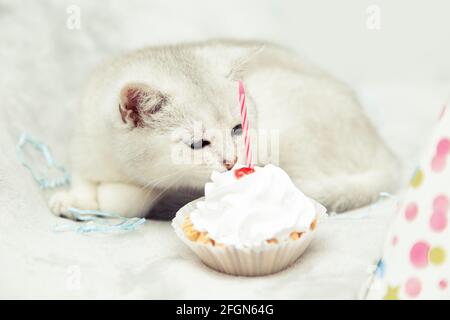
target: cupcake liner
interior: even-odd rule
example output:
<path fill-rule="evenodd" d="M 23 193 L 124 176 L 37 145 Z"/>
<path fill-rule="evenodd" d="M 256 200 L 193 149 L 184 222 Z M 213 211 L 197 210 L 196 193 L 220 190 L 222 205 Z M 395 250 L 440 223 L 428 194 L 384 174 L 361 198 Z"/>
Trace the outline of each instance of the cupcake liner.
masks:
<path fill-rule="evenodd" d="M 304 232 L 300 238 L 296 240 L 289 239 L 281 240 L 276 244 L 269 244 L 265 242 L 258 246 L 252 247 L 240 247 L 232 245 L 225 245 L 221 246 L 201 243 L 189 240 L 186 236 L 182 228 L 185 217 L 191 213 L 196 209 L 196 202 L 203 200 L 201 198 L 187 204 L 179 210 L 171 223 L 178 237 L 196 253 L 203 263 L 215 270 L 232 275 L 245 276 L 260 276 L 275 273 L 284 269 L 291 265 L 299 258 L 309 245 L 317 229 Z M 316 207 L 316 218 L 325 213 L 326 209 L 315 201 Z"/>

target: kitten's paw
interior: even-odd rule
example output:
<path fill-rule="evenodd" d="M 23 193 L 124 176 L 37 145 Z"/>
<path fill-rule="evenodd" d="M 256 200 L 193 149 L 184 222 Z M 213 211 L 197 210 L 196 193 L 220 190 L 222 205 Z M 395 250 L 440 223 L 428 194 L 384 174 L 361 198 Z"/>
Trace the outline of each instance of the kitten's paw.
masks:
<path fill-rule="evenodd" d="M 74 218 L 68 209 L 74 206 L 75 199 L 74 198 L 69 192 L 59 192 L 53 195 L 52 195 L 50 199 L 48 204 L 51 211 L 54 215 L 59 216 L 66 217 L 72 219 Z"/>
<path fill-rule="evenodd" d="M 77 219 L 73 215 L 69 210 L 69 208 L 74 207 L 78 209 L 85 210 L 98 210 L 98 204 L 96 200 L 90 199 L 82 199 L 78 198 L 73 194 L 69 192 L 60 192 L 55 194 L 50 198 L 49 203 L 49 207 L 53 214 L 57 216 L 63 217 L 75 220 Z"/>

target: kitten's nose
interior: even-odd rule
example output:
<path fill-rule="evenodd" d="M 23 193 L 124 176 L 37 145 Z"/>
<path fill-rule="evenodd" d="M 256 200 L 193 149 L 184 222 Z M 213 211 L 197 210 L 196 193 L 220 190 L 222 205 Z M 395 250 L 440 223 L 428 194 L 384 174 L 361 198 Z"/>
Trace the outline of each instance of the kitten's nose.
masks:
<path fill-rule="evenodd" d="M 225 167 L 227 170 L 231 170 L 233 168 L 237 161 L 237 157 L 234 158 L 234 159 L 230 161 L 231 160 L 223 160 L 223 163 Z"/>

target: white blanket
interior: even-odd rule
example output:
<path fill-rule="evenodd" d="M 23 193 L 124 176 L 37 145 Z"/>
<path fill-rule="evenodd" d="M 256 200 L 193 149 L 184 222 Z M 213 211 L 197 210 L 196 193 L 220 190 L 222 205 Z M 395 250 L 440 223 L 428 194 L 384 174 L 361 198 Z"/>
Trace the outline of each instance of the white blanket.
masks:
<path fill-rule="evenodd" d="M 57 159 L 67 164 L 67 146 L 82 85 L 91 68 L 105 57 L 139 46 L 224 35 L 239 36 L 239 30 L 232 25 L 207 24 L 202 13 L 198 13 L 198 21 L 181 21 L 161 3 L 136 2 L 124 7 L 114 0 L 107 9 L 88 1 L 81 3 L 81 30 L 66 29 L 66 6 L 80 1 L 39 2 L 30 0 L 26 5 L 13 1 L 0 4 L 0 68 L 1 72 L 0 83 L 0 147 L 0 298 L 254 298 L 355 298 L 367 275 L 367 271 L 380 253 L 387 226 L 395 211 L 395 199 L 382 201 L 372 206 L 326 219 L 319 225 L 317 237 L 296 265 L 278 274 L 257 278 L 241 278 L 224 275 L 208 269 L 177 239 L 168 222 L 151 220 L 137 230 L 129 233 L 85 235 L 73 232 L 59 233 L 52 231 L 52 225 L 66 221 L 52 216 L 47 208 L 44 195 L 36 186 L 28 172 L 17 161 L 15 145 L 21 132 L 26 131 L 50 145 Z M 404 161 L 405 178 L 412 172 L 421 148 L 425 143 L 446 93 L 446 85 L 438 83 L 425 85 L 388 83 L 381 85 L 364 85 L 357 88 L 370 116 L 390 145 Z M 269 12 L 268 8 L 262 8 L 260 13 Z"/>

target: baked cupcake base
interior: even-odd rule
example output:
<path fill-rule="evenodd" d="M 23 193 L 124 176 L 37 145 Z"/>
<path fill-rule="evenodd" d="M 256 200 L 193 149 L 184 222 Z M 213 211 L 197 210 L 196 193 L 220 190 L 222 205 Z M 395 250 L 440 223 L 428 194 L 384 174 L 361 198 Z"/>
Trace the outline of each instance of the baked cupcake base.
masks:
<path fill-rule="evenodd" d="M 202 232 L 195 229 L 190 219 L 190 215 L 186 214 L 184 217 L 184 221 L 182 225 L 182 228 L 184 232 L 186 237 L 190 240 L 196 242 L 214 246 L 225 246 L 222 244 L 217 242 L 209 236 L 208 232 Z M 294 231 L 289 234 L 289 239 L 285 240 L 296 240 L 300 239 L 305 232 L 300 232 Z M 276 238 L 266 239 L 266 243 L 271 244 L 277 244 L 280 240 Z M 317 218 L 310 225 L 311 232 L 315 229 L 317 224 Z"/>
<path fill-rule="evenodd" d="M 207 234 L 195 230 L 187 217 L 196 209 L 196 202 L 202 200 L 201 198 L 186 205 L 178 211 L 176 216 L 172 222 L 175 232 L 182 241 L 191 248 L 206 265 L 218 271 L 232 275 L 247 276 L 260 276 L 275 273 L 288 267 L 296 261 L 306 249 L 310 243 L 315 232 L 315 222 L 307 232 L 291 234 L 291 238 L 282 240 L 270 239 L 260 245 L 251 248 L 220 244 L 209 238 Z M 318 211 L 315 217 L 319 217 L 322 212 L 324 213 L 323 207 L 316 205 Z"/>

